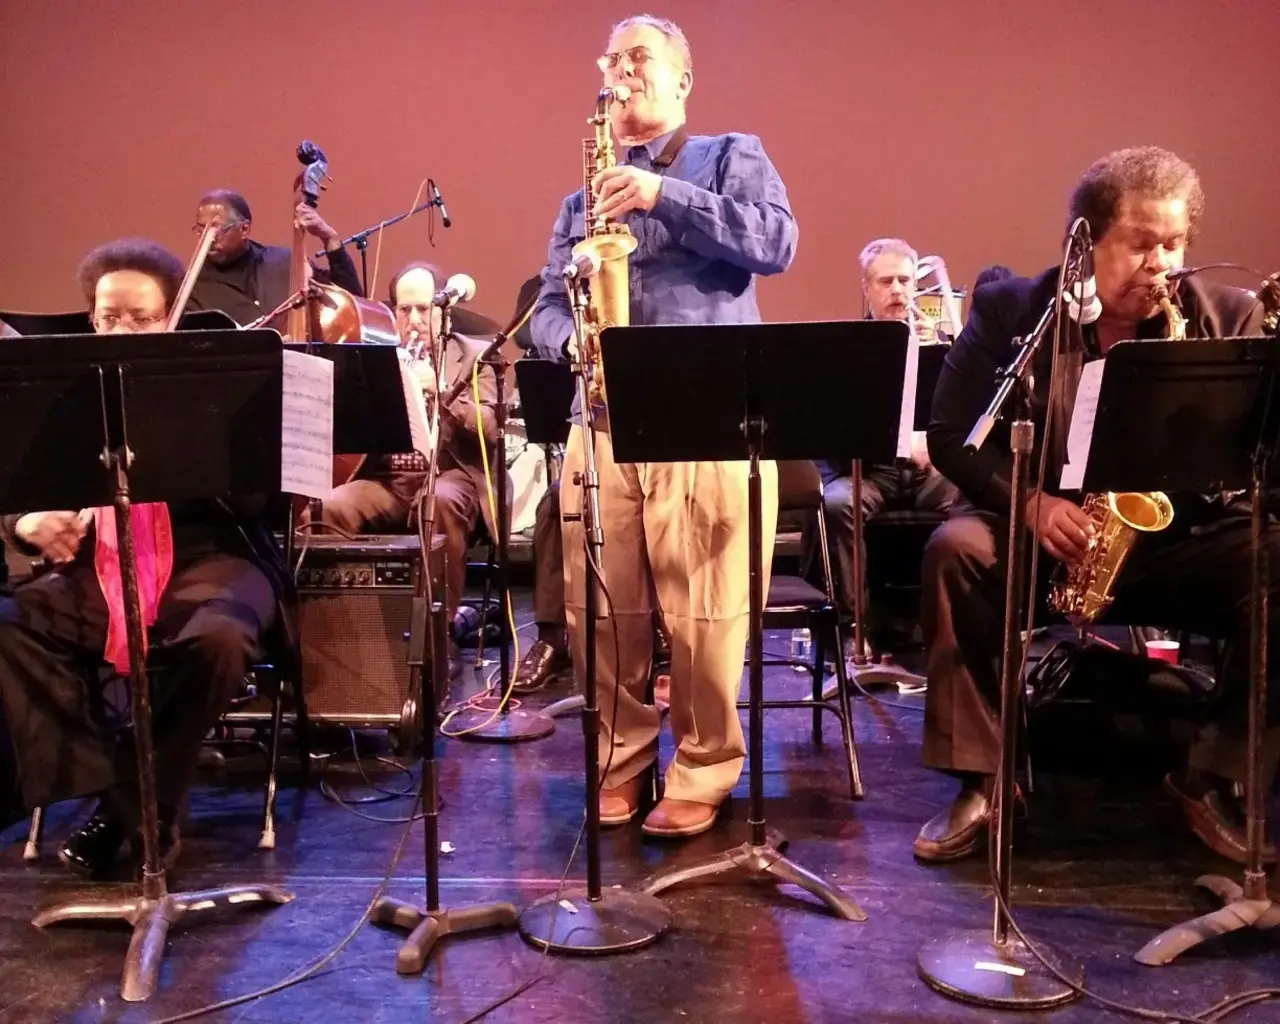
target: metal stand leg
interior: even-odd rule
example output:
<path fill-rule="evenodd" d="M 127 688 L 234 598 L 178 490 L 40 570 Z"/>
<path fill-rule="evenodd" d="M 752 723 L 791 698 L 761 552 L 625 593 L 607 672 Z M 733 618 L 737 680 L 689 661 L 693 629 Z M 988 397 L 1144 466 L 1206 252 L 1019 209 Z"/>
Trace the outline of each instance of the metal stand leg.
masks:
<path fill-rule="evenodd" d="M 860 460 L 854 460 L 852 466 L 852 496 L 854 533 L 853 542 L 855 620 L 854 625 L 855 651 L 849 673 L 849 682 L 855 689 L 879 686 L 894 686 L 903 684 L 923 688 L 927 683 L 926 678 L 895 664 L 881 664 L 873 662 L 869 656 L 869 646 L 865 634 L 866 599 L 865 528 L 862 516 L 862 469 Z M 823 690 L 822 699 L 829 700 L 837 693 L 838 683 L 834 678 Z M 837 657 L 843 657 L 842 651 Z"/>
<path fill-rule="evenodd" d="M 836 886 L 785 857 L 781 851 L 787 844 L 777 832 L 766 828 L 764 808 L 763 755 L 764 696 L 763 691 L 763 543 L 760 453 L 763 446 L 764 424 L 762 416 L 750 410 L 746 420 L 750 448 L 749 493 L 750 660 L 749 665 L 749 771 L 751 836 L 748 842 L 701 862 L 661 872 L 642 883 L 641 891 L 652 896 L 678 884 L 738 871 L 754 880 L 797 885 L 820 900 L 840 918 L 853 921 L 866 921 L 866 913 Z"/>
<path fill-rule="evenodd" d="M 1221 908 L 1163 931 L 1134 955 L 1135 961 L 1152 967 L 1167 964 L 1185 951 L 1216 936 L 1247 928 L 1267 930 L 1280 926 L 1280 906 L 1270 899 L 1261 855 L 1265 839 L 1265 786 L 1262 767 L 1262 749 L 1267 710 L 1267 681 L 1270 556 L 1266 514 L 1263 508 L 1265 463 L 1256 464 L 1252 488 L 1251 543 L 1253 562 L 1250 644 L 1251 648 L 1247 730 L 1248 762 L 1246 776 L 1246 838 L 1247 854 L 1243 885 L 1225 877 L 1208 875 L 1196 879 L 1195 885 L 1211 892 L 1225 904 Z"/>
<path fill-rule="evenodd" d="M 146 1001 L 154 993 L 164 951 L 164 940 L 171 925 L 192 914 L 204 919 L 210 911 L 230 906 L 239 909 L 266 903 L 283 904 L 293 901 L 295 895 L 282 887 L 265 884 L 240 885 L 185 893 L 169 893 L 159 855 L 159 828 L 149 687 L 143 643 L 143 633 L 130 514 L 131 505 L 127 473 L 129 454 L 127 431 L 121 450 L 103 453 L 115 479 L 115 508 L 130 662 L 131 711 L 135 737 L 144 855 L 141 894 L 129 899 L 105 899 L 66 903 L 41 912 L 32 920 L 37 928 L 64 922 L 119 920 L 131 925 L 134 934 L 124 964 L 121 995 L 128 1002 Z M 121 418 L 126 402 L 121 378 Z"/>
<path fill-rule="evenodd" d="M 402 975 L 421 973 L 437 942 L 444 937 L 482 930 L 512 928 L 517 922 L 517 909 L 510 903 L 502 902 L 444 910 L 439 907 L 439 799 L 436 751 L 437 731 L 437 681 L 447 687 L 448 663 L 443 601 L 432 598 L 432 553 L 423 553 L 415 584 L 414 621 L 411 626 L 411 650 L 427 639 L 429 671 L 418 654 L 410 653 L 410 691 L 417 694 L 423 749 L 420 803 L 424 812 L 425 909 L 384 896 L 375 906 L 371 919 L 376 923 L 410 932 L 397 954 L 396 971 Z"/>
<path fill-rule="evenodd" d="M 586 357 L 586 296 L 576 283 L 569 285 L 578 355 L 576 370 L 578 401 L 582 419 L 583 467 L 580 480 L 582 504 L 578 514 L 583 524 L 585 563 L 583 624 L 585 635 L 583 715 L 585 806 L 584 844 L 587 862 L 587 887 L 547 895 L 527 907 L 519 917 L 521 937 L 535 947 L 564 954 L 601 955 L 635 950 L 653 943 L 669 929 L 672 917 L 664 904 L 652 895 L 618 888 L 602 889 L 600 854 L 600 810 L 601 766 L 599 760 L 600 713 L 597 701 L 597 632 L 604 545 L 599 499 L 599 480 L 595 457 L 596 433 L 587 383 L 594 369 Z"/>

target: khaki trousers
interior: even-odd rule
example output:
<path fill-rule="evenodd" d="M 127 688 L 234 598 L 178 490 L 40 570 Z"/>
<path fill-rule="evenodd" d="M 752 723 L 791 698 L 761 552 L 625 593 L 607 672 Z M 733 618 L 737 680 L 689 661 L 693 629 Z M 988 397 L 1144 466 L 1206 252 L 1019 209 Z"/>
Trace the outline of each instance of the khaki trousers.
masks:
<path fill-rule="evenodd" d="M 737 707 L 749 629 L 748 462 L 619 464 L 614 462 L 606 417 L 601 417 L 595 452 L 603 542 L 602 561 L 608 601 L 602 592 L 597 599 L 596 670 L 600 720 L 601 787 L 614 789 L 647 769 L 656 759 L 661 714 L 644 700 L 653 654 L 652 612 L 655 598 L 672 641 L 670 722 L 677 752 L 664 777 L 666 797 L 719 805 L 739 780 L 746 754 Z M 563 522 L 567 622 L 578 685 L 584 685 L 586 552 L 582 522 Z M 575 514 L 582 508 L 582 490 L 575 477 L 583 468 L 584 430 L 576 424 L 569 434 L 560 486 L 561 513 Z M 764 588 L 766 595 L 777 521 L 777 471 L 774 462 L 761 463 Z"/>

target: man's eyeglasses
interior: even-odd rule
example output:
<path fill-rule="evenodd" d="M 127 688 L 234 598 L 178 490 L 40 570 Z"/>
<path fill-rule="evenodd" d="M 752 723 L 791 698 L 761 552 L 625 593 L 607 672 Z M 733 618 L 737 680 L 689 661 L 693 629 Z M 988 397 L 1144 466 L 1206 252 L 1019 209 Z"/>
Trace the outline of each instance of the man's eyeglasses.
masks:
<path fill-rule="evenodd" d="M 225 234 L 234 228 L 246 222 L 243 221 L 230 221 L 221 224 L 215 225 L 216 231 L 215 236 L 220 236 Z M 202 235 L 207 225 L 198 223 L 191 226 L 192 233 L 196 235 Z"/>
<path fill-rule="evenodd" d="M 91 319 L 92 323 L 96 330 L 103 331 L 113 330 L 122 324 L 127 324 L 142 330 L 147 330 L 160 323 L 168 321 L 165 315 L 138 315 L 130 313 L 121 314 L 115 313 L 95 314 Z"/>
<path fill-rule="evenodd" d="M 613 71 L 624 57 L 631 66 L 638 67 L 654 59 L 653 55 L 645 46 L 637 46 L 624 51 L 607 53 L 597 59 L 597 66 L 602 72 Z"/>

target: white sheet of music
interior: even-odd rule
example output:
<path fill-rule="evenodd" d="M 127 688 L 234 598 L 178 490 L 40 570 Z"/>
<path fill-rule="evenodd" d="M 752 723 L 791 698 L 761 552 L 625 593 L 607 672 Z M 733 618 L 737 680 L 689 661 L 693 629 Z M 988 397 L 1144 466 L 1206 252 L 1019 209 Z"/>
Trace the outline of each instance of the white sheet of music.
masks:
<path fill-rule="evenodd" d="M 1064 490 L 1078 490 L 1082 488 L 1085 469 L 1087 463 L 1100 393 L 1105 360 L 1100 359 L 1085 364 L 1080 377 L 1070 424 L 1067 443 L 1067 460 L 1061 474 L 1059 486 Z"/>
<path fill-rule="evenodd" d="M 281 490 L 286 493 L 321 499 L 328 499 L 333 489 L 334 362 L 323 358 L 283 349 L 282 430 Z"/>
<path fill-rule="evenodd" d="M 434 454 L 435 446 L 422 388 L 412 368 L 412 362 L 406 349 L 399 349 L 402 381 L 409 421 L 413 450 L 429 458 Z"/>
<path fill-rule="evenodd" d="M 919 341 L 915 331 L 911 331 L 909 337 L 898 435 L 897 454 L 898 458 L 910 458 L 912 451 L 912 441 L 914 430 L 915 408 L 919 359 Z"/>

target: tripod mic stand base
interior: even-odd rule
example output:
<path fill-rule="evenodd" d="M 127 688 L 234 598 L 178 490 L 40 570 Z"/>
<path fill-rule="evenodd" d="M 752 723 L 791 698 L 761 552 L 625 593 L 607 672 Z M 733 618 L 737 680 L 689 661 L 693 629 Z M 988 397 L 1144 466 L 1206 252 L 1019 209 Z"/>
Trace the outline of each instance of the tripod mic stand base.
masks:
<path fill-rule="evenodd" d="M 372 919 L 377 924 L 411 932 L 397 953 L 396 970 L 399 975 L 416 975 L 422 972 L 437 942 L 450 936 L 485 930 L 514 928 L 519 915 L 514 905 L 505 902 L 477 905 L 448 910 L 426 911 L 414 905 L 385 897 L 375 904 Z"/>
<path fill-rule="evenodd" d="M 448 736 L 452 738 L 480 742 L 516 743 L 540 739 L 552 734 L 556 727 L 554 721 L 542 712 L 518 708 L 505 712 L 498 712 L 500 697 L 489 697 L 463 706 L 451 717 Z"/>
<path fill-rule="evenodd" d="M 124 921 L 132 926 L 133 934 L 125 961 L 120 995 L 126 1002 L 143 1002 L 154 994 L 164 954 L 168 932 L 173 925 L 190 916 L 205 917 L 209 912 L 228 907 L 242 908 L 256 906 L 266 903 L 287 904 L 295 898 L 294 894 L 278 886 L 262 884 L 233 886 L 181 893 L 170 893 L 154 898 L 143 896 L 113 900 L 91 900 L 67 903 L 44 910 L 32 920 L 36 927 L 68 922 Z"/>
<path fill-rule="evenodd" d="M 1133 957 L 1137 962 L 1149 966 L 1165 965 L 1187 950 L 1216 936 L 1248 928 L 1263 930 L 1280 927 L 1280 906 L 1268 899 L 1247 899 L 1240 884 L 1223 876 L 1202 876 L 1195 881 L 1196 886 L 1207 889 L 1225 904 L 1216 910 L 1169 928 L 1142 947 Z"/>
<path fill-rule="evenodd" d="M 639 949 L 656 941 L 671 926 L 671 915 L 664 903 L 651 895 L 622 889 L 604 889 L 599 900 L 588 900 L 588 889 L 580 888 L 544 897 L 528 906 L 519 917 L 519 929 L 523 939 L 537 948 L 557 953 L 587 956 L 602 955 Z"/>
<path fill-rule="evenodd" d="M 821 901 L 839 917 L 845 920 L 861 922 L 867 919 L 865 912 L 834 885 L 785 857 L 779 849 L 785 844 L 776 833 L 770 833 L 763 844 L 745 843 L 701 862 L 671 869 L 651 877 L 640 887 L 645 894 L 653 895 L 679 884 L 732 872 L 746 873 L 749 880 L 770 881 L 780 884 L 791 884 L 803 889 Z"/>
<path fill-rule="evenodd" d="M 960 1002 L 996 1009 L 1042 1009 L 1062 1005 L 1079 997 L 1078 986 L 1083 985 L 1084 973 L 1082 965 L 1041 944 L 1036 948 L 1060 973 L 1077 987 L 1066 984 L 1050 971 L 1022 941 L 1011 935 L 1005 944 L 996 943 L 990 930 L 974 930 L 943 937 L 928 944 L 918 955 L 917 970 L 923 981 L 939 993 Z"/>

